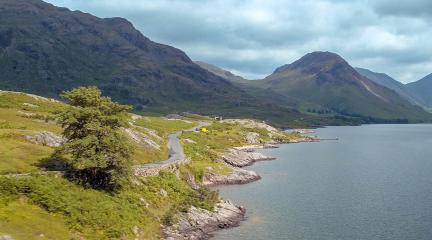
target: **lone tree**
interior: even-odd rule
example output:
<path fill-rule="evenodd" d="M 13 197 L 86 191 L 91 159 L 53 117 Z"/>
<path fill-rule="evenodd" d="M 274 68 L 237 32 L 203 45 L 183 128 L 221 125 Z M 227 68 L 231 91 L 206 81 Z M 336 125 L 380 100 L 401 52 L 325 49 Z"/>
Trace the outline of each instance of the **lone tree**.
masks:
<path fill-rule="evenodd" d="M 57 149 L 56 154 L 60 154 L 64 156 L 71 168 L 72 177 L 82 183 L 91 187 L 108 190 L 114 190 L 121 187 L 123 181 L 130 175 L 131 169 L 131 155 L 133 151 L 132 147 L 120 132 L 120 128 L 127 125 L 127 112 L 131 107 L 112 102 L 110 98 L 101 96 L 101 91 L 96 87 L 81 87 L 63 93 L 62 96 L 69 104 L 69 106 L 57 114 L 58 120 L 62 125 L 64 129 L 63 134 L 67 140 L 62 146 Z"/>

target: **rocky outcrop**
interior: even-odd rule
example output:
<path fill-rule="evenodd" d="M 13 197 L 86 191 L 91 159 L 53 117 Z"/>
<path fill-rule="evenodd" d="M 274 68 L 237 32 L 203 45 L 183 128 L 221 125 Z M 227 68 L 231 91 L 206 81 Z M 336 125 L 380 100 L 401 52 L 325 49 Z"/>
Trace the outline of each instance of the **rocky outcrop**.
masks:
<path fill-rule="evenodd" d="M 11 236 L 7 235 L 0 235 L 0 240 L 13 240 L 13 238 Z"/>
<path fill-rule="evenodd" d="M 211 237 L 211 233 L 217 230 L 231 227 L 238 226 L 239 222 L 243 220 L 246 211 L 243 207 L 235 205 L 228 201 L 221 200 L 220 202 L 216 204 L 214 212 L 199 208 L 193 207 L 190 208 L 187 213 L 183 213 L 177 216 L 177 223 L 172 226 L 163 227 L 163 237 L 168 240 L 176 240 L 185 239 L 192 240 L 207 239 Z"/>
<path fill-rule="evenodd" d="M 45 131 L 44 132 L 40 132 L 32 135 L 26 136 L 26 139 L 34 143 L 44 145 L 44 146 L 57 147 L 61 145 L 65 142 L 65 138 L 63 136 L 54 134 L 54 133 L 49 132 Z"/>
<path fill-rule="evenodd" d="M 200 189 L 200 185 L 197 183 L 195 178 L 194 175 L 188 172 L 186 173 L 185 173 L 183 177 L 188 184 L 192 189 L 196 190 Z"/>
<path fill-rule="evenodd" d="M 138 131 L 134 130 L 130 128 L 122 128 L 123 131 L 135 142 L 139 144 L 145 148 L 160 150 L 161 146 L 146 135 Z"/>
<path fill-rule="evenodd" d="M 259 139 L 260 135 L 258 133 L 254 132 L 248 132 L 245 137 L 247 142 L 250 144 L 258 144 L 260 143 Z"/>
<path fill-rule="evenodd" d="M 258 149 L 264 149 L 279 148 L 278 144 L 280 143 L 274 142 L 269 142 L 267 143 L 255 145 L 247 145 L 239 147 L 235 147 L 234 149 L 246 152 L 253 152 Z"/>
<path fill-rule="evenodd" d="M 238 167 L 242 167 L 251 165 L 256 162 L 259 161 L 269 160 L 273 160 L 276 158 L 272 157 L 266 156 L 260 153 L 250 150 L 250 149 L 246 151 L 235 149 L 228 149 L 221 157 L 222 160 L 227 163 L 233 166 Z"/>
<path fill-rule="evenodd" d="M 242 125 L 243 127 L 250 128 L 261 128 L 265 129 L 270 132 L 277 132 L 279 131 L 275 128 L 265 123 L 250 119 L 225 119 L 227 120 L 223 120 L 223 122 L 230 123 L 236 123 Z"/>
<path fill-rule="evenodd" d="M 177 165 L 181 165 L 190 163 L 190 158 L 184 158 L 177 161 L 173 162 L 158 164 L 160 163 L 152 163 L 135 166 L 133 167 L 134 175 L 137 176 L 142 177 L 155 176 L 159 175 L 159 172 L 163 170 L 167 171 L 174 172 L 177 170 Z"/>
<path fill-rule="evenodd" d="M 244 184 L 256 181 L 262 178 L 255 172 L 235 167 L 233 167 L 232 172 L 226 175 L 222 175 L 211 172 L 207 172 L 204 176 L 202 181 L 202 185 L 207 186 L 227 185 L 228 184 Z"/>

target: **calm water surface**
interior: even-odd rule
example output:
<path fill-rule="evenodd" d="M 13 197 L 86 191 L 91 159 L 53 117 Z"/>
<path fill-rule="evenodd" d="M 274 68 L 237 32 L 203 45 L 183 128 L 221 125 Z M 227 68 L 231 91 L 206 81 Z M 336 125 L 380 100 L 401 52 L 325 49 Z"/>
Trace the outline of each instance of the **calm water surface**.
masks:
<path fill-rule="evenodd" d="M 258 163 L 248 168 L 259 173 L 263 179 L 257 182 L 245 185 L 225 186 L 220 188 L 221 196 L 248 208 L 247 219 L 239 227 L 218 232 L 215 238 L 220 240 L 263 239 L 351 240 L 358 239 L 385 240 L 432 239 L 432 125 L 367 125 L 356 127 L 331 127 L 317 130 L 316 135 L 325 138 L 339 137 L 339 141 L 325 141 L 317 143 L 307 143 L 284 145 L 278 149 L 261 151 L 278 159 L 274 161 Z"/>

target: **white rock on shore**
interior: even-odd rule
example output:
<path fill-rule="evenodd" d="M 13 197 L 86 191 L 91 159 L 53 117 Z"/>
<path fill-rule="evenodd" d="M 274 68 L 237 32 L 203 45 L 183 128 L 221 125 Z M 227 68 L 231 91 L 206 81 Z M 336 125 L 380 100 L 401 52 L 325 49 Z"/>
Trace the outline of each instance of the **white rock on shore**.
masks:
<path fill-rule="evenodd" d="M 242 169 L 240 168 L 232 167 L 232 171 L 230 174 L 226 175 L 221 175 L 210 172 L 206 173 L 203 178 L 202 185 L 207 186 L 227 185 L 228 184 L 244 184 L 256 181 L 262 178 L 256 173 L 257 172 Z"/>
<path fill-rule="evenodd" d="M 275 158 L 274 157 L 270 157 L 260 153 L 255 152 L 250 150 L 244 151 L 236 149 L 228 149 L 221 157 L 222 160 L 231 165 L 237 167 L 242 167 L 251 165 L 256 162 L 259 161 L 270 160 L 274 160 Z"/>
<path fill-rule="evenodd" d="M 187 213 L 183 213 L 177 216 L 178 218 L 178 222 L 172 226 L 163 227 L 163 238 L 169 240 L 176 240 L 183 239 L 194 240 L 207 239 L 211 237 L 211 233 L 217 230 L 237 226 L 243 220 L 246 211 L 243 207 L 234 205 L 229 201 L 222 200 L 216 204 L 214 212 L 199 208 L 193 207 L 190 208 Z"/>

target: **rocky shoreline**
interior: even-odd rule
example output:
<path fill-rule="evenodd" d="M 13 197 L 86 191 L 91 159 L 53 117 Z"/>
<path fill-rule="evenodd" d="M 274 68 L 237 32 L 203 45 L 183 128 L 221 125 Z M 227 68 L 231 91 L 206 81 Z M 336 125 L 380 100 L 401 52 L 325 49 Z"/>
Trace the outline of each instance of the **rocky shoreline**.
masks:
<path fill-rule="evenodd" d="M 185 213 L 178 215 L 178 222 L 172 226 L 163 227 L 163 235 L 165 239 L 173 240 L 176 239 L 208 239 L 212 237 L 212 232 L 222 229 L 238 226 L 245 218 L 246 209 L 244 207 L 235 205 L 229 201 L 221 200 L 215 207 L 213 212 L 203 209 L 192 207 Z M 257 152 L 256 149 L 278 148 L 280 143 L 281 144 L 320 141 L 317 139 L 308 137 L 284 142 L 280 141 L 274 141 L 261 144 L 254 142 L 252 138 L 257 137 L 250 134 L 249 135 L 251 145 L 227 149 L 221 156 L 218 161 L 224 163 L 231 168 L 231 172 L 226 175 L 222 175 L 209 171 L 204 176 L 201 186 L 212 187 L 221 185 L 244 184 L 250 183 L 261 179 L 260 175 L 253 171 L 242 169 L 242 167 L 249 166 L 259 161 L 267 161 L 277 159 Z M 194 179 L 188 179 L 189 184 L 193 187 L 200 188 Z"/>
<path fill-rule="evenodd" d="M 190 208 L 187 213 L 182 213 L 177 216 L 178 222 L 172 226 L 163 227 L 163 237 L 168 240 L 180 239 L 197 240 L 208 239 L 212 237 L 212 232 L 222 229 L 239 226 L 240 222 L 244 220 L 246 211 L 244 207 L 235 205 L 228 200 L 221 200 L 215 207 L 214 212 L 194 207 Z M 275 145 L 250 145 L 244 147 L 228 149 L 221 157 L 219 161 L 224 162 L 231 168 L 232 172 L 227 175 L 220 175 L 209 172 L 205 174 L 202 183 L 203 186 L 212 187 L 220 185 L 245 184 L 262 179 L 256 172 L 243 169 L 240 167 L 249 166 L 258 161 L 272 160 L 276 159 L 254 151 L 258 148 L 275 148 Z"/>
<path fill-rule="evenodd" d="M 229 201 L 221 200 L 218 204 L 217 202 L 214 212 L 194 207 L 191 207 L 187 213 L 182 213 L 177 216 L 178 223 L 172 226 L 163 228 L 163 238 L 169 240 L 178 240 L 182 239 L 195 240 L 207 239 L 213 236 L 212 232 L 222 229 L 238 226 L 242 220 L 244 220 L 246 210 L 243 207 L 234 205 Z"/>
<path fill-rule="evenodd" d="M 250 183 L 258 180 L 262 178 L 256 172 L 243 169 L 236 167 L 232 167 L 232 171 L 230 174 L 226 175 L 220 175 L 211 173 L 207 173 L 204 177 L 202 184 L 208 187 L 212 187 L 220 185 L 246 184 Z"/>

